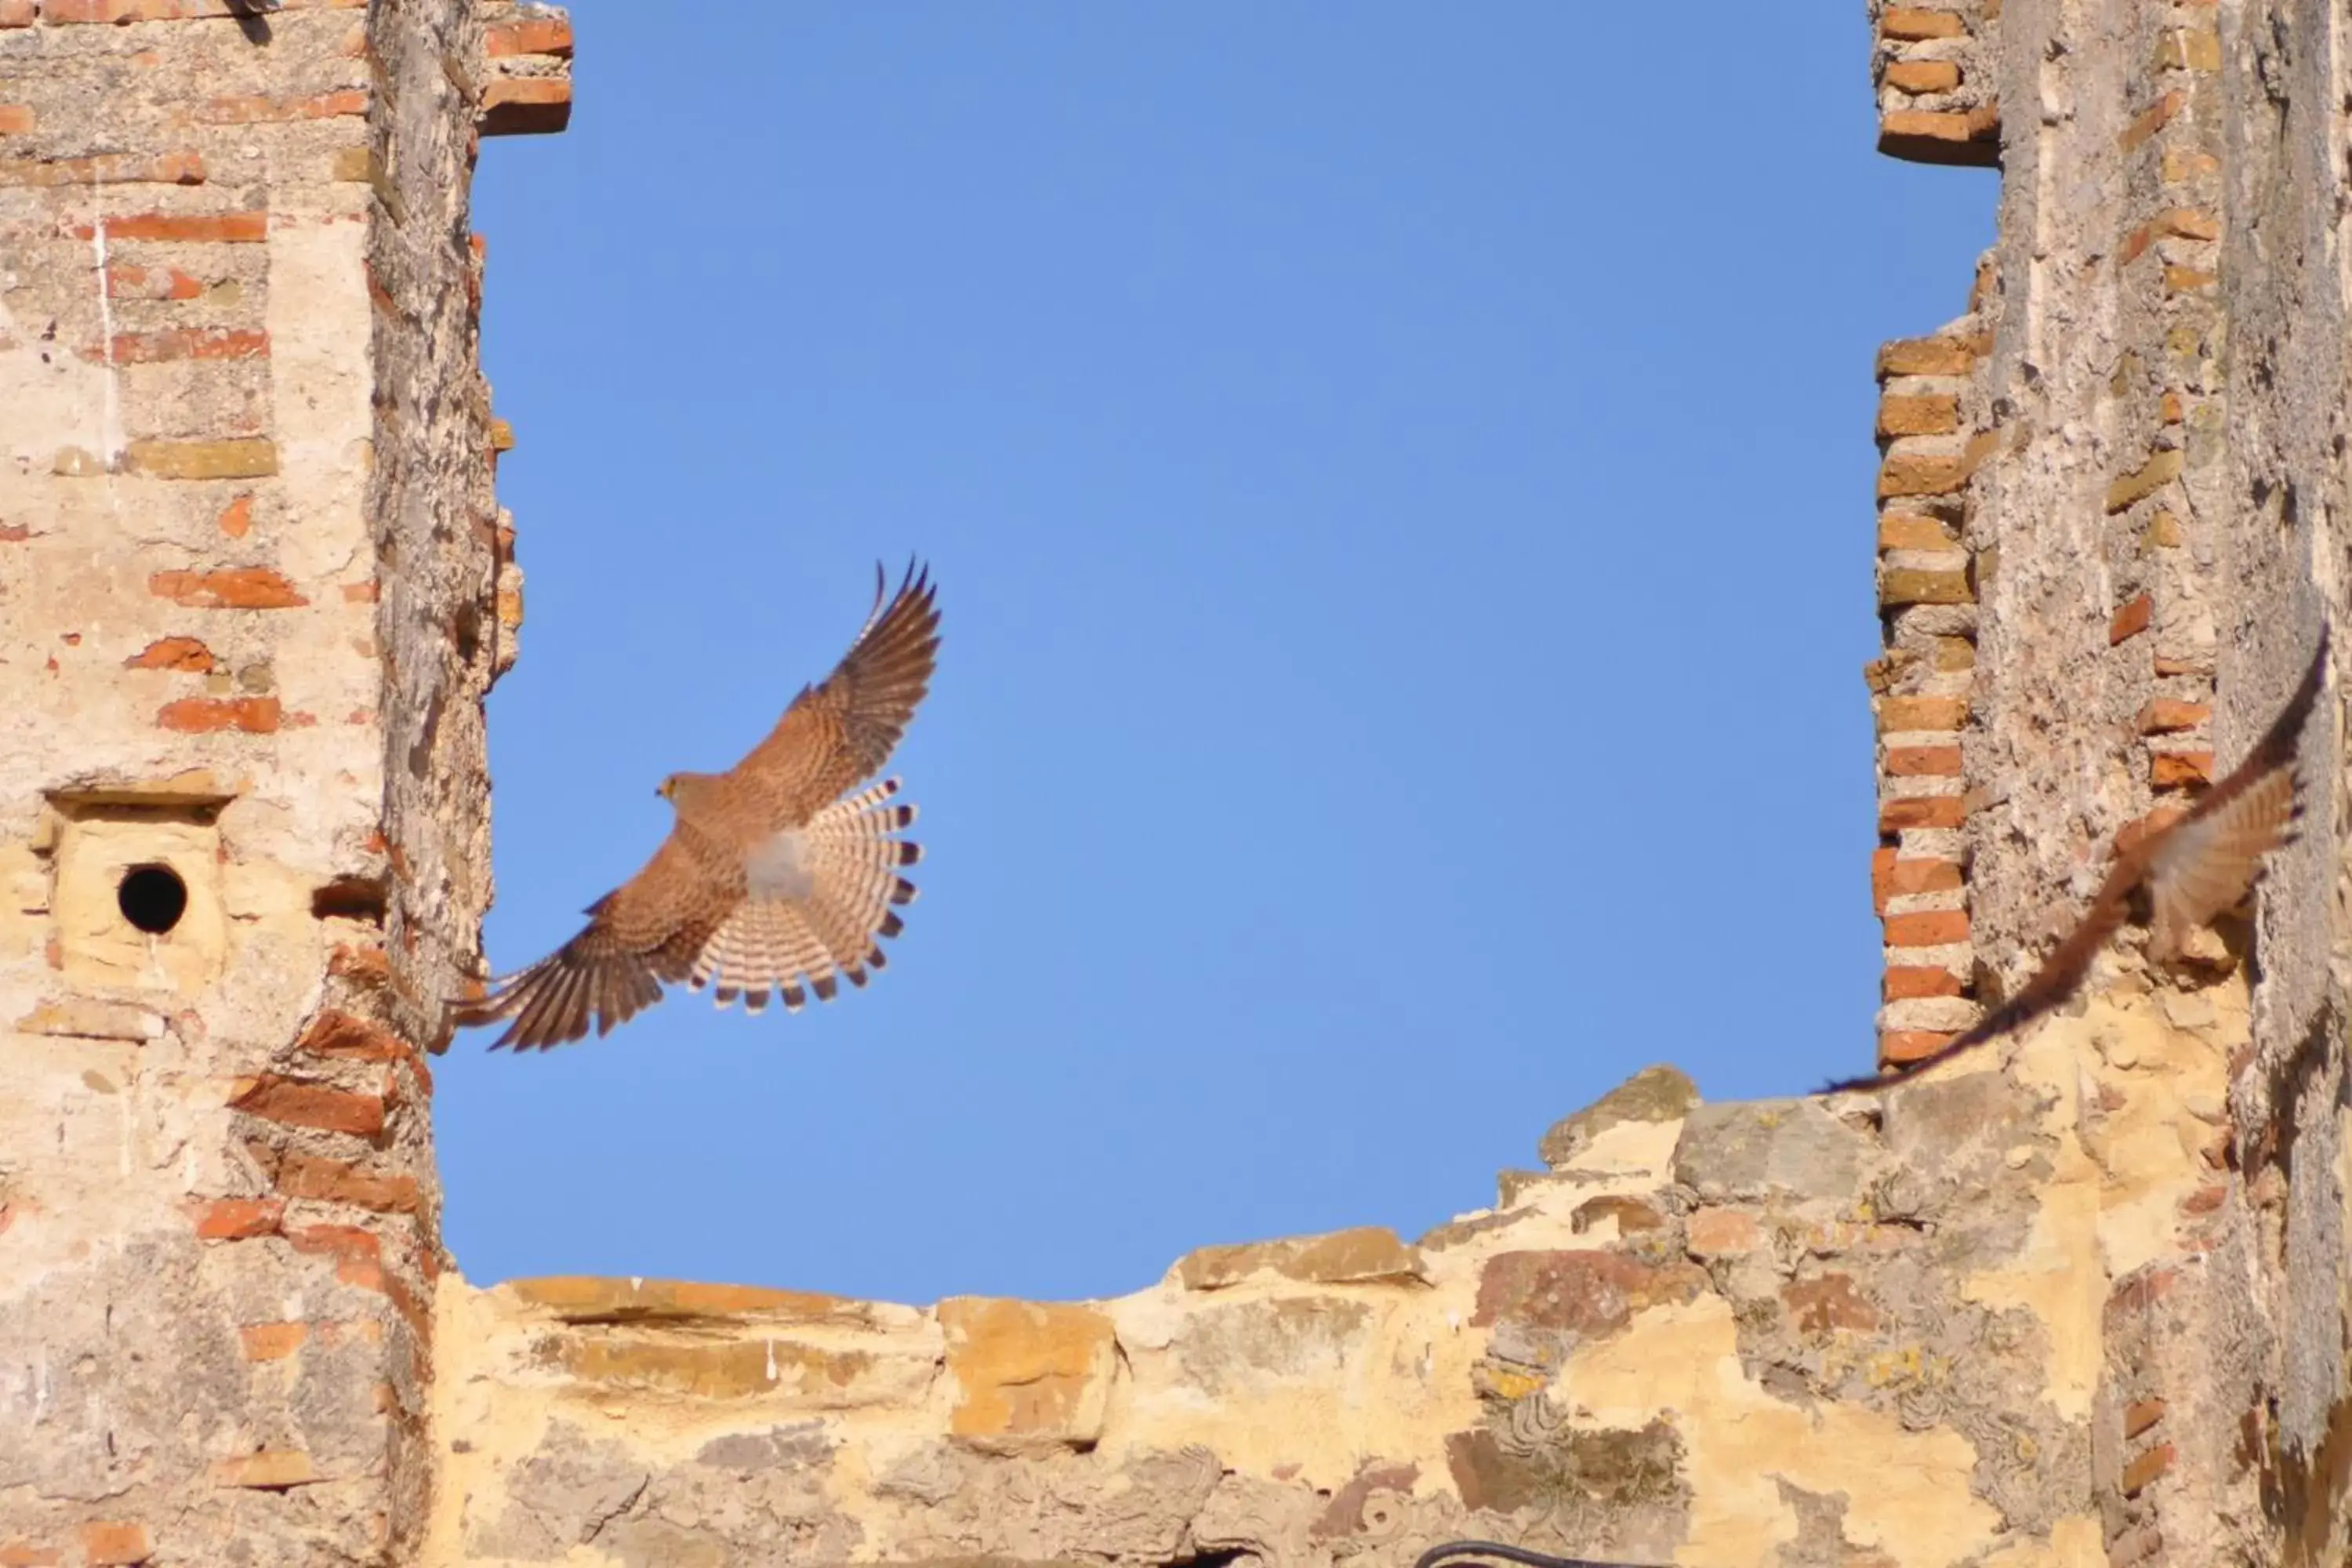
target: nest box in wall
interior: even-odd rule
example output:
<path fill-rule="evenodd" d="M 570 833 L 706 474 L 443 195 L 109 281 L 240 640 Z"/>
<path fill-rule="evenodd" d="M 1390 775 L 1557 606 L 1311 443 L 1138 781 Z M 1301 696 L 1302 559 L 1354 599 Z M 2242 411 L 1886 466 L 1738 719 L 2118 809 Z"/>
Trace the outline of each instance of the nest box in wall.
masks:
<path fill-rule="evenodd" d="M 193 994 L 220 975 L 227 959 L 228 931 L 222 894 L 223 846 L 217 820 L 229 797 L 174 784 L 55 791 L 47 796 L 52 814 L 42 833 L 50 864 L 50 959 L 71 986 L 95 991 Z"/>

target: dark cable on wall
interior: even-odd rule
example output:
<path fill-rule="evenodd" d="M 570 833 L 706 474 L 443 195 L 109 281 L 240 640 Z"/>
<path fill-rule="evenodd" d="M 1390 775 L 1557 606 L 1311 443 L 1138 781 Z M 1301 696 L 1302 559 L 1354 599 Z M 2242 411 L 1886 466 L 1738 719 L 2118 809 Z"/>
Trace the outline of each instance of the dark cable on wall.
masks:
<path fill-rule="evenodd" d="M 1438 1568 L 1439 1564 L 1484 1557 L 1528 1565 L 1528 1568 L 1645 1568 L 1645 1565 L 1551 1555 L 1520 1547 L 1490 1542 L 1463 1541 L 1438 1545 L 1423 1553 L 1416 1561 L 1413 1568 Z"/>

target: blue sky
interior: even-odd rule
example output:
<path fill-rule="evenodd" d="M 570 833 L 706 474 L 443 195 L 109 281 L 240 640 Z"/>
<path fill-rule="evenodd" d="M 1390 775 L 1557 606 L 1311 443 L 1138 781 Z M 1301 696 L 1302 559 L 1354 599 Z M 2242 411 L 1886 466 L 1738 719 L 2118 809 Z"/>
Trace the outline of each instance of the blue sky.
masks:
<path fill-rule="evenodd" d="M 1448 12 L 1379 0 L 1283 5 L 773 5 L 681 26 L 681 9 L 579 0 L 575 116 L 566 134 L 485 144 L 474 221 L 490 241 L 483 359 L 518 445 L 499 475 L 529 584 L 521 661 L 491 698 L 498 900 L 486 937 L 500 971 L 557 946 L 667 831 L 663 773 L 729 767 L 840 654 L 866 608 L 875 559 L 931 561 L 944 614 L 940 672 L 897 759 L 929 856 L 887 973 L 830 1006 L 751 1018 L 683 992 L 606 1039 L 518 1060 L 463 1034 L 437 1072 L 447 1240 L 469 1279 L 574 1271 L 704 1278 L 924 1301 L 950 1292 L 1081 1298 L 1140 1288 L 1192 1246 L 1376 1222 L 1409 1235 L 1482 1204 L 1549 1124 L 1652 1061 L 1681 1065 L 1713 1100 L 1797 1092 L 1869 1062 L 1879 953 L 1869 896 L 1874 348 L 1958 315 L 1991 225 L 1994 177 L 1876 157 L 1864 6 L 1685 7 L 1668 34 L 1644 8 L 1505 2 Z"/>

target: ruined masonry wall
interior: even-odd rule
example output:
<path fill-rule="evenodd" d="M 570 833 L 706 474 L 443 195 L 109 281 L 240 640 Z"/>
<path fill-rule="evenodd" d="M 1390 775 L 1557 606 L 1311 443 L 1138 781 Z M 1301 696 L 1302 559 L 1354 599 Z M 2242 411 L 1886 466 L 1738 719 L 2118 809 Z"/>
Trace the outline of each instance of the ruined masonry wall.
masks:
<path fill-rule="evenodd" d="M 2176 1279 L 2208 1234 L 2222 1187 L 2210 1158 L 2221 1041 L 2245 1026 L 2242 993 L 2221 987 L 2203 1027 L 2179 1031 L 2146 1000 L 2063 1021 L 2027 1047 L 2017 1080 L 1989 1071 L 1923 1083 L 1873 1116 L 1815 1100 L 1704 1106 L 1672 1068 L 1651 1068 L 1544 1139 L 1544 1169 L 1504 1173 L 1497 1202 L 1406 1245 L 1383 1229 L 1198 1250 L 1150 1290 L 1076 1305 L 958 1298 L 923 1310 L 782 1291 L 646 1280 L 536 1279 L 480 1291 L 444 1279 L 436 1426 L 451 1442 L 426 1562 L 433 1564 L 833 1563 L 1407 1563 L 1432 1543 L 1471 1536 L 1648 1563 L 2015 1567 L 2105 1563 L 2106 1499 L 2127 1507 L 2167 1483 L 2179 1424 L 2142 1370 L 2106 1354 L 2124 1327 L 2162 1340 Z M 2098 1061 L 2091 1038 L 2131 1041 L 2131 1066 Z"/>
<path fill-rule="evenodd" d="M 501 1564 L 1397 1563 L 1450 1536 L 1720 1568 L 2066 1568 L 2341 1563 L 2352 1509 L 2347 1268 L 2340 703 L 2314 718 L 2315 807 L 2259 903 L 2173 973 L 2117 945 L 2082 1008 L 1886 1098 L 1700 1105 L 1678 1073 L 1655 1068 L 1557 1126 L 1495 1203 L 1409 1243 L 1380 1229 L 1200 1249 L 1151 1289 L 1110 1302 L 880 1304 L 737 1285 L 547 1279 L 478 1289 L 442 1268 L 427 1110 L 440 996 L 471 970 L 488 883 L 480 698 L 514 656 L 521 586 L 490 479 L 506 445 L 475 363 L 485 252 L 466 215 L 477 136 L 562 128 L 572 38 L 560 12 L 454 0 L 0 0 L 0 1568 L 152 1563 Z M 1878 717 L 1887 1060 L 1931 1049 L 2021 974 L 2094 883 L 2114 832 L 2210 778 L 2262 725 L 2343 595 L 2344 309 L 2342 19 L 2321 3 L 1976 3 L 1870 9 L 1882 151 L 2002 171 L 2000 233 L 1958 320 L 1881 354 Z M 176 878 L 184 904 L 157 935 L 121 889 L 137 869 Z"/>
<path fill-rule="evenodd" d="M 1887 949 L 1880 1058 L 1897 1063 L 1933 1050 L 2027 975 L 2096 888 L 2116 837 L 2184 805 L 2241 756 L 2298 677 L 2325 618 L 2345 623 L 2346 282 L 2342 270 L 2345 21 L 2324 4 L 2009 5 L 1874 11 L 1883 148 L 1945 163 L 1994 126 L 2003 168 L 1999 234 L 1964 316 L 1930 338 L 1890 344 L 1882 358 L 1879 585 L 1889 650 L 1868 672 L 1880 733 L 1881 846 L 1872 870 Z M 2298 843 L 2273 861 L 2254 924 L 2226 919 L 2176 971 L 2152 973 L 2128 937 L 2102 960 L 2093 988 L 2150 1000 L 2176 1026 L 2205 1026 L 2204 984 L 2250 968 L 2263 982 L 2247 1026 L 2221 1035 L 2222 1092 L 2183 1103 L 2216 1133 L 2210 1228 L 2197 1247 L 2145 1276 L 2119 1274 L 2101 1325 L 2114 1373 L 2162 1436 L 2163 1479 L 2134 1490 L 2130 1468 L 2097 1467 L 2112 1562 L 2341 1562 L 2351 1549 L 2352 1384 L 2347 1378 L 2345 911 L 2341 698 L 2323 700 L 2306 734 L 2308 809 Z M 2137 1047 L 2096 1039 L 2110 1064 Z"/>
<path fill-rule="evenodd" d="M 305 1563 L 413 1560 L 436 1476 L 425 1438 L 439 1247 L 422 1005 L 475 941 L 485 855 L 479 698 L 500 657 L 487 395 L 476 371 L 465 193 L 475 131 L 554 129 L 568 94 L 562 17 L 430 4 L 233 5 L 219 0 L 0 0 L 0 1564 Z M 159 901 L 123 900 L 132 872 Z"/>

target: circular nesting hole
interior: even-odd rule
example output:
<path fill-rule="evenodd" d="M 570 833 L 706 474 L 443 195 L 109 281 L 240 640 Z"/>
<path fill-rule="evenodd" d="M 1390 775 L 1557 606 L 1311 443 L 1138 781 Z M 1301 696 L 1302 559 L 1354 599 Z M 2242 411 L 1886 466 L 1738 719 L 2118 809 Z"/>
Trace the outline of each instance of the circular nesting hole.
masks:
<path fill-rule="evenodd" d="M 140 931 L 159 935 L 171 931 L 184 916 L 187 903 L 187 890 L 181 878 L 167 866 L 151 865 L 129 868 L 118 887 L 118 905 L 125 920 Z"/>

